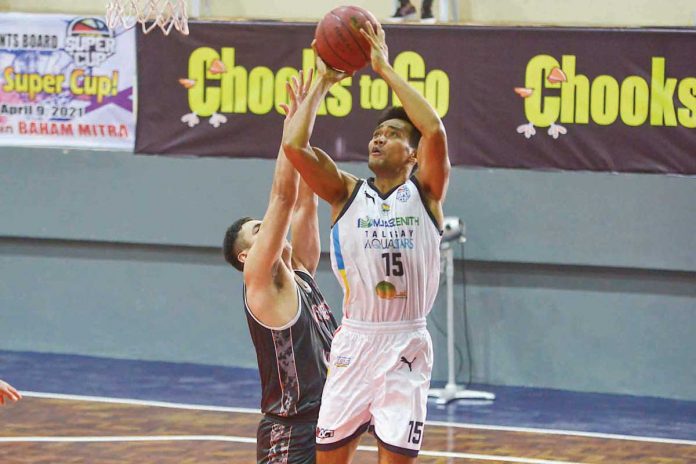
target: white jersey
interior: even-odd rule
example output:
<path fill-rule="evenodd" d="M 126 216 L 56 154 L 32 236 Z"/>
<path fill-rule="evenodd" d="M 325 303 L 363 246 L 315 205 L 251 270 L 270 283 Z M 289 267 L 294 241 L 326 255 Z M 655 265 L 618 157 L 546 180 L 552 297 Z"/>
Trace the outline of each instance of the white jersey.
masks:
<path fill-rule="evenodd" d="M 344 290 L 343 313 L 344 317 L 352 320 L 370 322 L 386 322 L 411 321 L 425 318 L 433 305 L 439 287 L 441 234 L 432 214 L 426 207 L 417 180 L 413 177 L 382 197 L 371 180 L 360 180 L 332 228 L 331 237 L 331 258 L 333 270 Z"/>

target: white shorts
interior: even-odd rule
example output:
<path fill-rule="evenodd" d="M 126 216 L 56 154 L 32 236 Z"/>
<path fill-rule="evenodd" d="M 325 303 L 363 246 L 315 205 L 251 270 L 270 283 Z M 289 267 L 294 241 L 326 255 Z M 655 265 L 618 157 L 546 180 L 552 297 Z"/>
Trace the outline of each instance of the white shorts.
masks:
<path fill-rule="evenodd" d="M 414 321 L 373 323 L 343 319 L 343 324 L 334 337 L 331 350 L 328 378 L 324 387 L 317 427 L 317 450 L 327 451 L 341 447 L 370 428 L 379 442 L 390 451 L 409 456 L 417 456 L 422 444 L 433 358 L 432 343 L 425 319 Z"/>

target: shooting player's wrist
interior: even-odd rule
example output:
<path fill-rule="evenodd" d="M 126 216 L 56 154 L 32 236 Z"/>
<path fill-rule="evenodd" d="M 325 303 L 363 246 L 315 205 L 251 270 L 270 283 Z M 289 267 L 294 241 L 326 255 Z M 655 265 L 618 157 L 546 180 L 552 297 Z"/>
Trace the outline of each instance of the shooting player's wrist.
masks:
<path fill-rule="evenodd" d="M 381 58 L 373 67 L 374 71 L 384 79 L 389 85 L 391 80 L 393 69 L 387 58 Z"/>

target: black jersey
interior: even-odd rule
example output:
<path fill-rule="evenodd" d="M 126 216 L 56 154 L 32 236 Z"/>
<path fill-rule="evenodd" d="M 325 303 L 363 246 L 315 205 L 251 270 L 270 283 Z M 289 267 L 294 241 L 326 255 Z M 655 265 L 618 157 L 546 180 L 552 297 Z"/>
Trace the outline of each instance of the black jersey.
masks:
<path fill-rule="evenodd" d="M 250 311 L 246 303 L 246 287 L 244 298 L 245 310 L 252 340 L 256 350 L 258 366 L 262 385 L 261 409 L 263 413 L 282 417 L 317 416 L 323 388 L 326 378 L 331 341 L 337 325 L 329 307 L 313 279 L 307 272 L 295 271 L 300 307 L 297 316 L 283 328 L 271 329 L 257 321 Z"/>

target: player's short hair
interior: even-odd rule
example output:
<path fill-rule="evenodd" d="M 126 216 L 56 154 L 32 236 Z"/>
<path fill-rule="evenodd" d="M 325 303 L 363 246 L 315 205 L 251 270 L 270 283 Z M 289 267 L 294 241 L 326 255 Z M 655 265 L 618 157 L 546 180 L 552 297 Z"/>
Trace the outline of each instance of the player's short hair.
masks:
<path fill-rule="evenodd" d="M 417 148 L 422 134 L 420 132 L 409 118 L 403 107 L 392 106 L 384 110 L 381 114 L 377 122 L 377 126 L 388 120 L 393 119 L 399 119 L 408 122 L 413 127 L 409 139 L 409 143 L 413 149 Z"/>
<path fill-rule="evenodd" d="M 244 224 L 254 219 L 250 217 L 244 217 L 235 221 L 226 231 L 223 243 L 223 254 L 226 261 L 238 270 L 243 272 L 244 264 L 238 258 L 238 249 L 237 244 L 240 232 Z"/>

